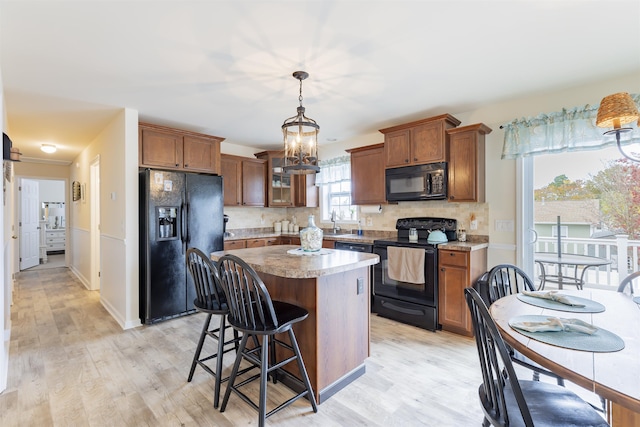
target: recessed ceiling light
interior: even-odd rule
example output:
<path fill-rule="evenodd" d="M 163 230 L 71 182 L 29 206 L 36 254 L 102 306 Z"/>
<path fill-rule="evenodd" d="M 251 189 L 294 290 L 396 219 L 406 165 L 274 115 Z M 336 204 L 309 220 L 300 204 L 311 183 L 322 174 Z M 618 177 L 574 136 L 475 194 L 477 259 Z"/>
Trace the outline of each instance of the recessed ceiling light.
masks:
<path fill-rule="evenodd" d="M 42 144 L 41 149 L 43 152 L 48 153 L 53 153 L 57 151 L 57 147 L 55 145 L 51 144 Z"/>

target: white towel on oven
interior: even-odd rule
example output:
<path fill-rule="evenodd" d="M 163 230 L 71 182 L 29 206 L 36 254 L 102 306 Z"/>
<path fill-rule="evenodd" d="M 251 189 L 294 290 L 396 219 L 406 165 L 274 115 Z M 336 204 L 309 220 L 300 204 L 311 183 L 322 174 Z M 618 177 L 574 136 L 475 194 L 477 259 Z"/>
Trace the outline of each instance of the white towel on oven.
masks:
<path fill-rule="evenodd" d="M 425 284 L 425 250 L 423 249 L 387 246 L 387 261 L 388 275 L 390 279 L 401 282 L 405 282 L 415 284 Z"/>

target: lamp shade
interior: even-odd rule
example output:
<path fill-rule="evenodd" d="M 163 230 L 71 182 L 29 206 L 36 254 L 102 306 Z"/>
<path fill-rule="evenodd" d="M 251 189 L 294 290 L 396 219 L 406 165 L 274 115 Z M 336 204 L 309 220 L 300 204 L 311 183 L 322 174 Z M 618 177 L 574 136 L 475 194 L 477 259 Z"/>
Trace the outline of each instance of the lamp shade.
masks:
<path fill-rule="evenodd" d="M 626 92 L 621 92 L 604 97 L 601 102 L 597 113 L 596 126 L 604 128 L 620 128 L 622 125 L 639 120 L 639 112 L 631 96 Z"/>

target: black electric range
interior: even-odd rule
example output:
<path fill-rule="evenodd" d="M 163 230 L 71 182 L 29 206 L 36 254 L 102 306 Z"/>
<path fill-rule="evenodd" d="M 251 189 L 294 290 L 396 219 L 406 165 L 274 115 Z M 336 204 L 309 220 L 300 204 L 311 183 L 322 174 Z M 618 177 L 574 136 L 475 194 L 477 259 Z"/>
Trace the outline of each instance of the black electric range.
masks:
<path fill-rule="evenodd" d="M 396 223 L 397 234 L 396 238 L 382 239 L 374 241 L 373 251 L 380 256 L 380 262 L 374 266 L 372 300 L 372 311 L 382 316 L 386 317 L 434 331 L 440 328 L 437 317 L 438 305 L 438 260 L 437 243 L 430 243 L 428 239 L 430 233 L 437 230 L 444 232 L 448 241 L 456 240 L 457 223 L 456 219 L 423 217 L 399 218 Z M 424 251 L 424 264 L 416 267 L 424 270 L 417 275 L 409 274 L 405 276 L 403 272 L 396 269 L 389 269 L 389 251 L 392 263 L 394 256 L 400 256 L 396 250 L 388 251 L 389 246 L 412 249 L 420 249 Z M 416 229 L 418 235 L 417 240 L 410 240 L 409 235 L 412 228 Z"/>

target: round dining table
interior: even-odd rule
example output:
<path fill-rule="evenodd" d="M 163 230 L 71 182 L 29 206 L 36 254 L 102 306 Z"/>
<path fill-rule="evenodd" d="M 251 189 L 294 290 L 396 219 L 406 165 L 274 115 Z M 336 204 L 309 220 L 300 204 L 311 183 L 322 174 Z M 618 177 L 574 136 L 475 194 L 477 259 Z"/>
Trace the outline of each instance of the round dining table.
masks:
<path fill-rule="evenodd" d="M 563 290 L 562 295 L 575 296 L 595 301 L 603 305 L 606 310 L 596 313 L 570 312 L 544 308 L 521 301 L 516 294 L 496 300 L 490 307 L 490 311 L 506 343 L 527 357 L 553 372 L 607 400 L 608 404 L 608 422 L 614 427 L 640 426 L 640 309 L 630 296 L 613 291 L 585 289 L 580 291 L 576 290 Z M 552 317 L 579 319 L 617 335 L 624 341 L 624 349 L 617 351 L 603 352 L 574 350 L 555 345 L 548 344 L 526 336 L 509 325 L 509 319 L 525 315 L 540 315 Z"/>
<path fill-rule="evenodd" d="M 534 260 L 540 267 L 540 282 L 539 289 L 544 289 L 546 282 L 558 283 L 558 289 L 562 290 L 565 283 L 575 285 L 577 289 L 583 289 L 585 275 L 588 269 L 592 267 L 598 267 L 611 264 L 611 260 L 601 258 L 592 256 L 576 254 L 564 254 L 541 252 L 534 253 Z M 545 268 L 545 264 L 551 264 L 557 266 L 557 274 L 553 275 L 547 274 Z M 573 267 L 573 276 L 563 274 L 563 267 L 568 266 Z"/>

